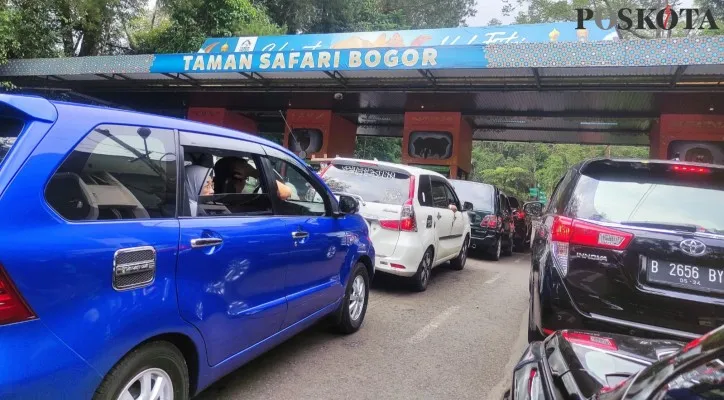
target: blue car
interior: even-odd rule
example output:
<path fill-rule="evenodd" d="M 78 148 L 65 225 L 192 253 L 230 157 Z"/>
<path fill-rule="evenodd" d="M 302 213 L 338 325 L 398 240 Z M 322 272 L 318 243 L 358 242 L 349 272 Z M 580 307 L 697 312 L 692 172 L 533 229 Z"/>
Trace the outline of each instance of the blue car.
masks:
<path fill-rule="evenodd" d="M 365 316 L 374 269 L 374 251 L 355 199 L 343 195 L 336 197 L 311 169 L 286 149 L 257 137 L 214 126 L 133 112 L 50 101 L 43 98 L 0 94 L 0 395 L 0 399 L 187 399 L 257 356 L 326 316 L 342 334 L 358 331 Z"/>

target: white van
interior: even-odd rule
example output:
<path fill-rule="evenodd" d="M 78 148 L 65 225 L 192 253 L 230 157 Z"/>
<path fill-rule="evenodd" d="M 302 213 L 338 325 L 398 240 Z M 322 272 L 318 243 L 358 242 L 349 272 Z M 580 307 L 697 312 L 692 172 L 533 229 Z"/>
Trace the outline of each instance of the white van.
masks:
<path fill-rule="evenodd" d="M 467 211 L 473 209 L 470 203 L 461 204 L 452 186 L 444 176 L 435 172 L 415 167 L 385 162 L 342 158 L 335 158 L 319 173 L 335 194 L 345 194 L 357 198 L 360 203 L 360 213 L 368 223 L 372 241 L 376 251 L 375 266 L 377 271 L 410 278 L 416 291 L 426 291 L 432 269 L 449 260 L 453 268 L 459 270 L 464 268 L 470 236 L 470 223 Z"/>

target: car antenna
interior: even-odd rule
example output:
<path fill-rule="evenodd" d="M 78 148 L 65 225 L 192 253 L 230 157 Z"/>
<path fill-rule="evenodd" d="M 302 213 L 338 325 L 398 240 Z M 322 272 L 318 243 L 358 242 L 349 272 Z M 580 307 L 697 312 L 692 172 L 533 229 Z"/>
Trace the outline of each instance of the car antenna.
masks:
<path fill-rule="evenodd" d="M 278 111 L 287 129 L 289 130 L 290 134 L 295 142 L 299 145 L 301 146 L 301 145 L 297 139 L 293 129 L 291 127 L 287 121 L 281 109 Z"/>

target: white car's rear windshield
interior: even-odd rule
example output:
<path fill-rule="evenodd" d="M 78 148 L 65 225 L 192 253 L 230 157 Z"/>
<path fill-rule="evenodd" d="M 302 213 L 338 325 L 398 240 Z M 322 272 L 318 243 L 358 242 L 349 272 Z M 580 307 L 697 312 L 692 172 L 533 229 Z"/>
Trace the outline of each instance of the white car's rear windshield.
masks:
<path fill-rule="evenodd" d="M 15 142 L 23 127 L 22 121 L 12 118 L 0 116 L 0 164 L 2 162 Z"/>
<path fill-rule="evenodd" d="M 391 170 L 381 166 L 370 166 L 359 164 L 334 163 L 324 172 L 323 179 L 334 193 L 346 193 L 360 196 L 367 202 L 390 204 L 402 204 L 408 199 L 410 190 L 410 175 L 404 172 Z"/>
<path fill-rule="evenodd" d="M 577 184 L 569 208 L 569 213 L 574 217 L 592 220 L 642 226 L 679 229 L 712 233 L 724 234 L 724 213 L 718 212 L 724 202 L 724 172 L 716 168 L 697 167 L 677 168 L 669 164 L 639 163 L 613 163 L 597 165 L 584 171 Z"/>

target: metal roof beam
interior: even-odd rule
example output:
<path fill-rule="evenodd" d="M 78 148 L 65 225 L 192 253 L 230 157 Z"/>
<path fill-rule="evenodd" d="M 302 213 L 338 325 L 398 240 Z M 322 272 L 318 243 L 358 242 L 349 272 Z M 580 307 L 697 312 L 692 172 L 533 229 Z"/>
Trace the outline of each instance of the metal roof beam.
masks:
<path fill-rule="evenodd" d="M 670 83 L 670 87 L 675 87 L 676 85 L 679 81 L 687 68 L 686 64 L 681 66 L 678 66 L 672 79 Z"/>
<path fill-rule="evenodd" d="M 538 68 L 532 68 L 532 72 L 535 79 L 535 85 L 539 90 L 541 87 L 541 80 Z"/>
<path fill-rule="evenodd" d="M 568 128 L 560 128 L 540 127 L 532 126 L 528 127 L 492 126 L 474 126 L 473 130 L 490 131 L 519 131 L 521 130 L 539 132 L 575 132 L 583 134 L 588 133 L 600 133 L 623 134 L 627 134 L 636 135 L 640 134 L 649 135 L 648 131 L 632 129 L 622 129 L 618 128 L 612 129 L 590 129 Z"/>
<path fill-rule="evenodd" d="M 186 74 L 162 73 L 162 75 L 166 76 L 175 80 L 178 81 L 190 84 L 196 87 L 200 86 L 195 80 L 191 78 L 187 75 Z M 179 76 L 183 76 L 186 78 L 184 79 Z"/>
<path fill-rule="evenodd" d="M 239 72 L 239 74 L 243 76 L 247 79 L 251 80 L 265 87 L 269 87 L 270 83 L 269 81 L 259 74 L 255 72 L 248 73 L 244 72 Z"/>
<path fill-rule="evenodd" d="M 328 76 L 333 79 L 342 86 L 346 88 L 348 85 L 348 80 L 339 72 L 335 70 L 335 71 L 330 72 L 328 71 L 324 71 L 324 73 Z"/>
<path fill-rule="evenodd" d="M 418 71 L 423 77 L 427 79 L 427 80 L 433 87 L 437 87 L 437 80 L 430 70 L 422 69 L 418 69 Z"/>

